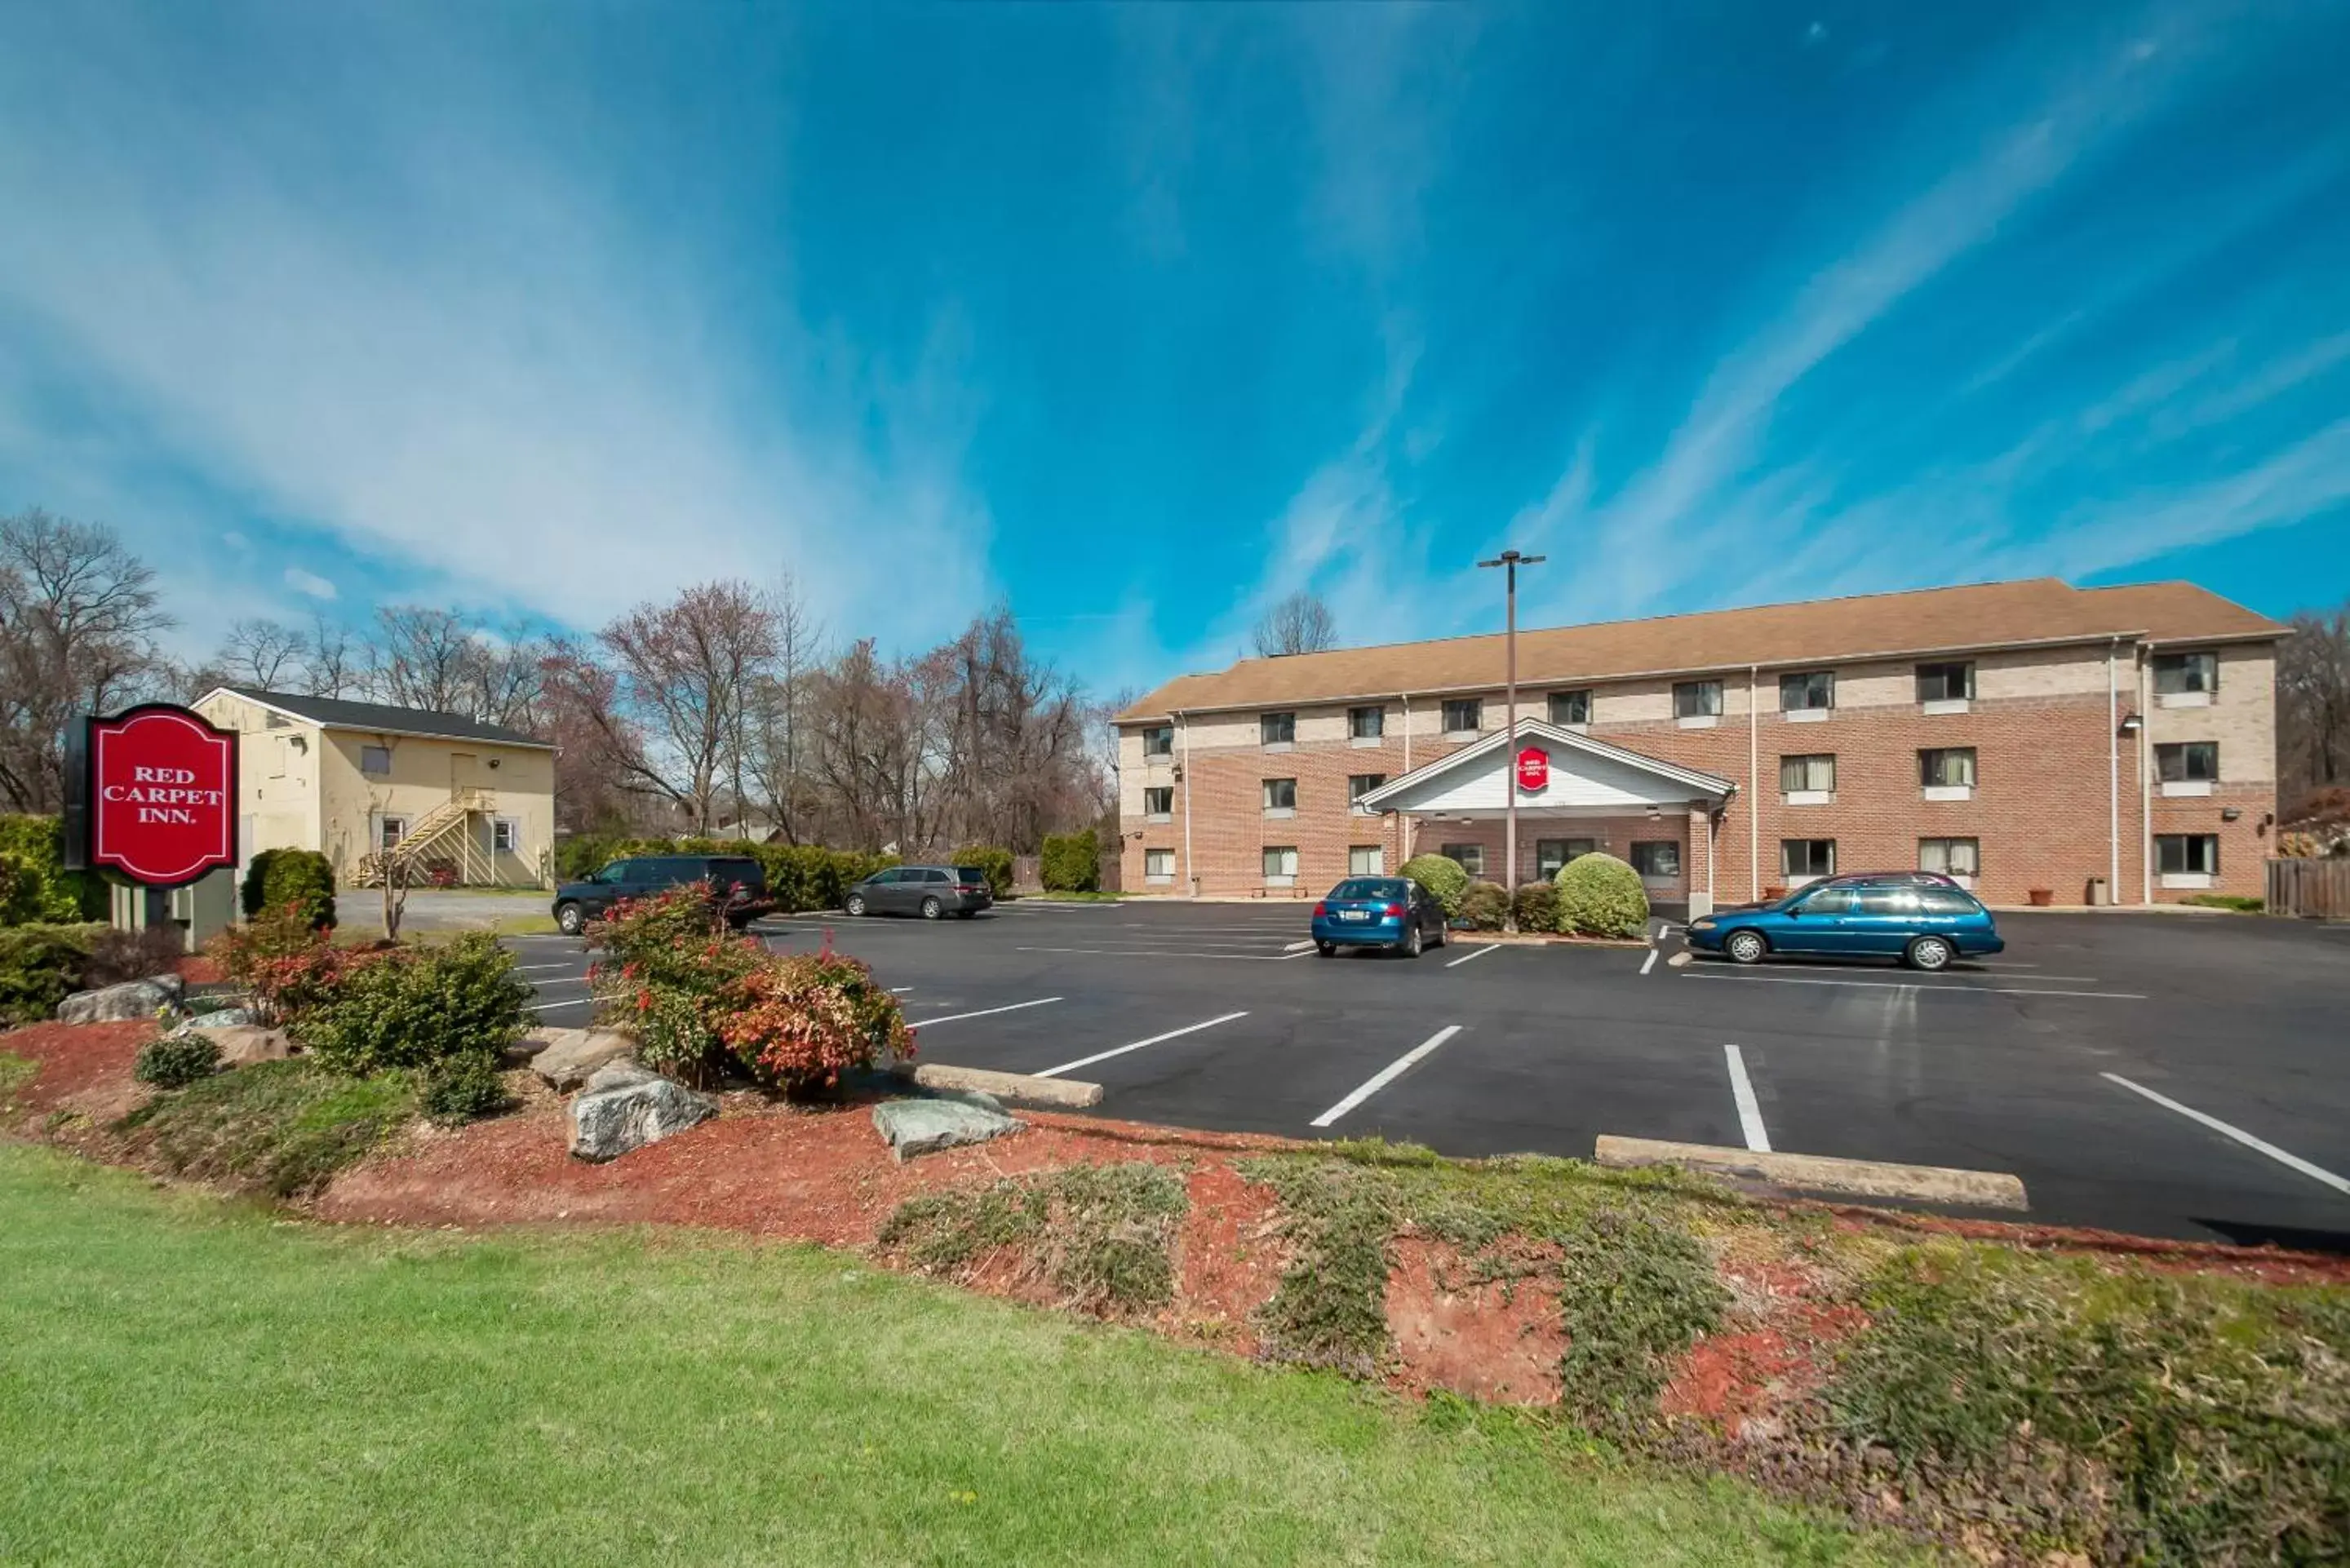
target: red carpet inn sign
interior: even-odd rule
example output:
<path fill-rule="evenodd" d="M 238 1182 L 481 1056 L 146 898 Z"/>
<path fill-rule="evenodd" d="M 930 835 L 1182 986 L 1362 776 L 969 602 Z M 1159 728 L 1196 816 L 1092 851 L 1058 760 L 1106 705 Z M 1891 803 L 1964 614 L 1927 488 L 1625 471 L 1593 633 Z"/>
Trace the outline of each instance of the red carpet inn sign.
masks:
<path fill-rule="evenodd" d="M 149 705 L 88 722 L 88 865 L 115 870 L 132 882 L 158 889 L 187 885 L 213 868 L 235 865 L 234 795 L 236 777 L 237 735 L 216 729 L 192 711 L 163 705 Z"/>

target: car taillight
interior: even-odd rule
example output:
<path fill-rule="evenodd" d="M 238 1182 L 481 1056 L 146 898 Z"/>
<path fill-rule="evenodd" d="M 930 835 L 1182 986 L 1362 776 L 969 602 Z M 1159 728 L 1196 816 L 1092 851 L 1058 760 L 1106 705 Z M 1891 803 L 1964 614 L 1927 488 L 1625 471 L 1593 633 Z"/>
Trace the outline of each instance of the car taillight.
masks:
<path fill-rule="evenodd" d="M 1328 913 L 1327 903 L 1318 900 L 1312 913 L 1315 918 L 1326 918 Z"/>
<path fill-rule="evenodd" d="M 1388 918 L 1399 919 L 1406 913 L 1405 907 L 1400 903 L 1389 903 L 1383 909 L 1383 914 Z"/>
<path fill-rule="evenodd" d="M 961 893 L 979 893 L 986 890 L 984 884 L 976 884 L 962 883 L 956 885 L 956 890 Z"/>

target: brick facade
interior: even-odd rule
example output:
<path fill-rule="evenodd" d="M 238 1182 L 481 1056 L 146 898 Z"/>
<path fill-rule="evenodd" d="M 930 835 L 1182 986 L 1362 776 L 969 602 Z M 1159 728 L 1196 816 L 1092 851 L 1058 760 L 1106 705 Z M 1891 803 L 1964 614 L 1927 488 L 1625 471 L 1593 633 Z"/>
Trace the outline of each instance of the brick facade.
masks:
<path fill-rule="evenodd" d="M 1987 649 L 1971 653 L 1976 694 L 1960 711 L 1932 711 L 1918 699 L 1916 659 L 1834 661 L 1835 704 L 1818 721 L 1779 711 L 1779 670 L 1704 671 L 1722 685 L 1720 714 L 1711 727 L 1688 727 L 1673 717 L 1670 679 L 1530 680 L 1521 692 L 1521 716 L 1543 715 L 1550 690 L 1590 690 L 1594 739 L 1735 781 L 1739 791 L 1716 822 L 1696 808 L 1668 806 L 1657 816 L 1552 819 L 1521 809 L 1520 881 L 1533 875 L 1540 839 L 1585 837 L 1626 858 L 1631 843 L 1661 838 L 1680 844 L 1680 887 L 1650 884 L 1659 902 L 1704 889 L 1711 861 L 1717 901 L 1734 903 L 1783 885 L 1782 840 L 1832 839 L 1837 872 L 1918 867 L 1923 839 L 1973 839 L 1979 848 L 1978 894 L 1992 904 L 2021 904 L 2043 888 L 2059 904 L 2081 904 L 2115 862 L 2109 768 L 2118 772 L 2118 902 L 2178 900 L 2203 888 L 2166 885 L 2151 858 L 2156 835 L 2215 836 L 2219 867 L 2208 890 L 2259 895 L 2273 826 L 2273 647 L 2266 640 L 2219 647 L 2220 687 L 2199 706 L 2168 706 L 2154 697 L 2148 647 L 2121 639 L 2084 647 Z M 1383 700 L 1385 734 L 1371 745 L 1349 742 L 1344 693 L 1318 702 L 1284 701 L 1276 711 L 1296 713 L 1295 743 L 1267 749 L 1254 711 L 1174 714 L 1175 755 L 1146 758 L 1143 722 L 1121 718 L 1122 857 L 1127 888 L 1214 895 L 1315 897 L 1348 871 L 1350 846 L 1379 845 L 1386 870 L 1450 842 L 1481 845 L 1489 878 L 1500 880 L 1503 825 L 1359 815 L 1347 805 L 1350 775 L 1399 776 L 1469 743 L 1439 732 L 1440 694 Z M 2154 777 L 2155 747 L 2180 741 L 2217 744 L 2220 775 L 2201 795 L 2167 795 Z M 1918 754 L 1924 749 L 1971 749 L 1975 781 L 1968 799 L 1928 799 Z M 1782 756 L 1834 755 L 1833 796 L 1818 804 L 1791 803 L 1780 789 Z M 1298 851 L 1294 886 L 1268 887 L 1263 860 L 1267 846 Z M 1266 814 L 1265 780 L 1295 780 L 1295 815 Z M 1172 789 L 1167 821 L 1146 820 L 1143 789 Z M 1481 730 L 1503 728 L 1502 694 L 1485 695 Z M 1149 883 L 1146 855 L 1164 850 L 1172 879 Z M 2138 732 L 2116 735 L 2112 712 L 2138 716 Z"/>

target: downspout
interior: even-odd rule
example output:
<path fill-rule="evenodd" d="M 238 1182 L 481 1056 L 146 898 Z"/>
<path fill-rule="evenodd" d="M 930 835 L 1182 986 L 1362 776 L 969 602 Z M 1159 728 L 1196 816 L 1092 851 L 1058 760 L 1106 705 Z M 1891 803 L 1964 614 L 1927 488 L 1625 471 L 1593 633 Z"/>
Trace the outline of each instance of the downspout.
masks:
<path fill-rule="evenodd" d="M 2107 882 L 2108 903 L 2119 904 L 2119 831 L 2118 763 L 2119 733 L 2117 659 L 2118 640 L 2116 637 L 2109 645 L 2108 661 L 2109 822 L 2109 875 Z"/>
<path fill-rule="evenodd" d="M 1750 742 L 1749 774 L 1748 778 L 1750 836 L 1750 900 L 1760 902 L 1759 819 L 1759 665 L 1751 665 L 1748 697 Z"/>
<path fill-rule="evenodd" d="M 1409 697 L 1408 692 L 1399 692 L 1401 702 L 1404 748 L 1403 765 L 1406 774 L 1411 771 L 1411 738 Z M 1413 857 L 1416 836 L 1416 823 L 1410 813 L 1402 815 L 1402 861 L 1408 861 Z"/>
<path fill-rule="evenodd" d="M 1176 715 L 1180 730 L 1183 791 L 1183 834 L 1185 877 L 1191 896 L 1196 898 L 1200 891 L 1192 854 L 1191 796 L 1193 785 L 1188 746 L 1188 715 L 1180 712 Z"/>
<path fill-rule="evenodd" d="M 2150 743 L 2150 723 L 2146 649 L 2141 644 L 2134 651 L 2135 680 L 2139 727 L 2133 755 L 2138 774 L 2140 803 L 2141 903 L 2150 907 L 2153 903 L 2155 857 L 2151 830 L 2151 777 L 2147 763 Z"/>

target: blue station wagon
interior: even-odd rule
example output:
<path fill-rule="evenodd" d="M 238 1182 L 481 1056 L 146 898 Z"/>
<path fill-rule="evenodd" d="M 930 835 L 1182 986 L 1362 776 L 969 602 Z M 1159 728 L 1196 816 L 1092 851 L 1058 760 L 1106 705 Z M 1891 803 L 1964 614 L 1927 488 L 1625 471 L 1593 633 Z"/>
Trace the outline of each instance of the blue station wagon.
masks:
<path fill-rule="evenodd" d="M 1941 971 L 1956 959 L 2001 952 L 2004 946 L 1990 912 L 1966 890 L 1938 879 L 1904 876 L 1881 879 L 1841 878 L 1813 884 L 1764 905 L 1722 911 L 1692 920 L 1688 935 L 1692 948 L 1720 953 L 1740 964 L 1754 964 L 1773 954 L 1890 958 L 1922 971 Z"/>

